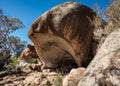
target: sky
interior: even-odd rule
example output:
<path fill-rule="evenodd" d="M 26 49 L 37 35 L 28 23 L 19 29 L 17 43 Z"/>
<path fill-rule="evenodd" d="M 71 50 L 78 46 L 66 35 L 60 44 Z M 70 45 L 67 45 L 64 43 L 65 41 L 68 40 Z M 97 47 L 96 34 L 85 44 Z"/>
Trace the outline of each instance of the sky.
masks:
<path fill-rule="evenodd" d="M 14 18 L 15 17 L 21 20 L 25 26 L 25 28 L 21 29 L 18 30 L 13 33 L 12 34 L 12 35 L 20 37 L 21 40 L 24 40 L 28 42 L 28 43 L 32 43 L 28 37 L 28 35 L 27 34 L 29 29 L 34 21 L 45 12 L 57 5 L 61 4 L 68 1 L 76 1 L 87 6 L 91 8 L 93 5 L 98 4 L 101 8 L 102 9 L 106 9 L 107 5 L 108 7 L 109 1 L 110 0 L 0 0 L 0 8 L 2 9 L 4 14 L 11 18 Z"/>

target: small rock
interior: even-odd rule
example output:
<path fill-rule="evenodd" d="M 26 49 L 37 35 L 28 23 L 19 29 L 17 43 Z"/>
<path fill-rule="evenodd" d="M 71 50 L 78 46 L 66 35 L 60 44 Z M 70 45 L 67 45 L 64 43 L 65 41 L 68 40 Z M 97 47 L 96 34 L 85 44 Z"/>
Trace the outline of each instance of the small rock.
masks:
<path fill-rule="evenodd" d="M 59 74 L 55 72 L 50 72 L 49 74 L 48 72 L 48 76 L 57 76 Z"/>
<path fill-rule="evenodd" d="M 40 78 L 36 78 L 38 79 L 34 79 L 36 80 L 34 81 L 36 85 L 39 85 L 40 83 Z"/>
<path fill-rule="evenodd" d="M 25 84 L 28 84 L 34 81 L 36 77 L 34 76 L 28 76 L 24 81 Z"/>
<path fill-rule="evenodd" d="M 26 65 L 23 69 L 22 71 L 26 73 L 29 73 L 33 71 L 28 67 L 31 65 Z"/>
<path fill-rule="evenodd" d="M 41 71 L 41 68 L 42 64 L 31 64 L 30 67 L 32 70 L 36 70 Z"/>
<path fill-rule="evenodd" d="M 18 81 L 14 81 L 13 84 L 15 85 L 17 85 L 21 82 Z"/>
<path fill-rule="evenodd" d="M 42 72 L 45 76 L 49 75 L 47 74 L 50 73 L 50 69 L 46 69 L 42 70 Z"/>
<path fill-rule="evenodd" d="M 81 79 L 84 74 L 85 70 L 85 68 L 76 68 L 78 69 L 73 69 L 70 71 L 70 75 L 69 73 L 68 75 L 64 77 L 63 82 L 63 86 L 77 86 L 78 81 Z"/>
<path fill-rule="evenodd" d="M 46 79 L 45 79 L 41 82 L 41 86 L 52 86 L 50 82 Z"/>

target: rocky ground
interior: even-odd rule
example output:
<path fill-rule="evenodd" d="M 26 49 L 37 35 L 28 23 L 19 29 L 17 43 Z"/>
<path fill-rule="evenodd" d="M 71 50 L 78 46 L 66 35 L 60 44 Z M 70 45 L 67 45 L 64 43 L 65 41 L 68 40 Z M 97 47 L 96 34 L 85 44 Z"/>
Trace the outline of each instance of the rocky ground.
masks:
<path fill-rule="evenodd" d="M 55 69 L 45 69 L 41 71 L 42 70 L 38 70 L 38 67 L 42 66 L 40 65 L 30 64 L 26 66 L 23 70 L 23 72 L 11 74 L 9 74 L 5 71 L 0 71 L 0 86 L 60 86 L 62 83 L 63 76 L 64 76 L 69 73 L 72 68 L 76 68 L 78 66 L 74 65 L 68 65 L 70 66 L 60 65 L 62 66 Z"/>

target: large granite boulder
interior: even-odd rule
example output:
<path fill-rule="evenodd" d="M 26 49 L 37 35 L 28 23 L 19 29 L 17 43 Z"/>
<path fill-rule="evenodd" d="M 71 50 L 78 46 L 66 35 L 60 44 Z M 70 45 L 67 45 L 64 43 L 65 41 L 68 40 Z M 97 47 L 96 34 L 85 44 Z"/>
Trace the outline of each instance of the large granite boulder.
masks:
<path fill-rule="evenodd" d="M 44 67 L 54 68 L 55 67 L 61 62 L 74 61 L 80 66 L 87 66 L 87 65 L 89 62 L 88 54 L 89 54 L 91 45 L 94 27 L 95 26 L 94 23 L 93 23 L 96 16 L 96 14 L 93 10 L 88 7 L 83 5 L 76 2 L 66 2 L 66 3 L 59 5 L 53 8 L 45 13 L 36 20 L 32 25 L 28 33 L 30 39 L 31 39 L 35 46 L 38 55 L 42 61 L 44 65 Z"/>
<path fill-rule="evenodd" d="M 100 49 L 98 51 L 96 55 L 90 64 L 87 68 L 83 77 L 80 81 L 79 80 L 78 86 L 120 86 L 120 29 L 119 29 L 115 31 L 110 34 L 106 39 L 104 43 Z"/>

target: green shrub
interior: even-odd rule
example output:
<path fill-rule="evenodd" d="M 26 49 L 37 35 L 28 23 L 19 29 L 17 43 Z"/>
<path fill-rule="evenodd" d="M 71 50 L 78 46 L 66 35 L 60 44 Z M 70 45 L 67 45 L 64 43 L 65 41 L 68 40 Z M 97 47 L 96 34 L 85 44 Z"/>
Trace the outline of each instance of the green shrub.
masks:
<path fill-rule="evenodd" d="M 107 8 L 102 10 L 100 6 L 97 4 L 94 5 L 92 9 L 98 14 L 98 17 L 95 18 L 95 23 L 94 21 L 95 26 L 94 35 L 94 39 L 98 41 L 99 43 L 103 43 L 105 39 L 110 33 L 119 28 L 120 28 L 120 0 L 111 0 L 113 1 L 109 0 L 111 1 L 108 7 Z M 103 20 L 99 18 L 99 15 L 102 19 L 103 17 Z"/>
<path fill-rule="evenodd" d="M 106 14 L 109 20 L 107 28 L 109 31 L 108 33 L 110 33 L 115 30 L 119 28 L 120 26 L 120 0 L 113 0 L 113 1 L 109 6 L 106 11 Z"/>
<path fill-rule="evenodd" d="M 18 73 L 22 71 L 23 67 L 24 66 L 20 66 L 21 59 L 18 57 L 11 57 L 10 60 L 10 62 L 8 66 L 7 65 L 7 70 L 9 74 L 16 73 Z"/>
<path fill-rule="evenodd" d="M 26 43 L 26 41 L 21 41 L 21 40 L 20 38 L 16 36 L 13 36 L 10 34 L 17 30 L 21 28 L 24 28 L 24 26 L 22 22 L 17 18 L 10 18 L 3 13 L 2 9 L 0 9 L 0 63 L 5 64 L 7 63 L 9 59 L 11 54 L 13 55 L 13 54 L 17 56 L 21 55 L 20 54 L 26 46 L 27 41 Z M 4 68 L 2 67 L 0 67 L 0 68 Z"/>
<path fill-rule="evenodd" d="M 55 81 L 55 86 L 62 86 L 62 79 L 63 77 L 61 73 L 60 73 L 56 76 Z"/>
<path fill-rule="evenodd" d="M 33 58 L 31 59 L 31 63 L 36 63 L 37 61 L 37 59 Z"/>

